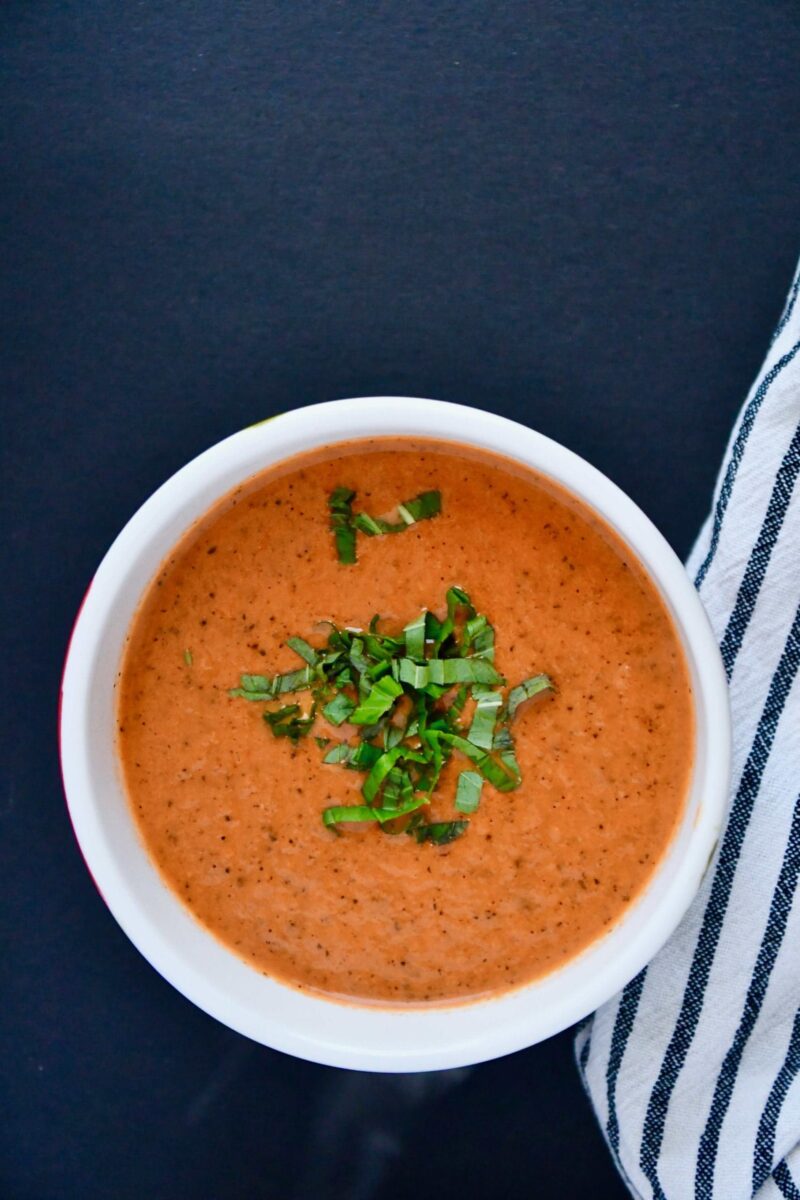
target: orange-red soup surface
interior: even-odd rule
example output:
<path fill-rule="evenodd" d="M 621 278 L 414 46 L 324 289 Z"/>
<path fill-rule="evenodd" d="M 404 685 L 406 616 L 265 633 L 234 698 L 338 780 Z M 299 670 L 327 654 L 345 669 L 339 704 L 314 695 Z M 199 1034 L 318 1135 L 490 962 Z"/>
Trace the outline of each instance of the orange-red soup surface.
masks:
<path fill-rule="evenodd" d="M 685 803 L 694 745 L 692 694 L 677 633 L 655 588 L 623 544 L 590 510 L 553 483 L 505 459 L 454 444 L 397 440 L 344 443 L 273 467 L 223 499 L 184 536 L 149 587 L 131 626 L 118 685 L 118 750 L 129 800 L 148 850 L 165 880 L 201 923 L 258 970 L 304 989 L 370 1002 L 418 1004 L 476 998 L 531 981 L 578 954 L 613 925 L 647 883 L 674 833 Z M 444 616 L 444 592 L 456 583 L 496 628 L 496 665 L 511 684 L 542 671 L 557 681 L 558 693 L 523 705 L 513 725 L 523 785 L 505 794 L 487 785 L 466 835 L 442 848 L 359 824 L 333 833 L 320 820 L 325 806 L 359 802 L 362 774 L 322 762 L 323 752 L 309 735 L 296 744 L 273 736 L 262 718 L 264 706 L 228 696 L 242 672 L 273 674 L 303 665 L 285 643 L 294 634 L 321 646 L 330 622 L 363 628 L 379 612 L 383 630 L 395 633 L 427 607 Z M 329 527 L 328 496 L 339 484 L 358 489 L 356 504 L 374 515 L 391 514 L 399 501 L 431 488 L 442 492 L 442 513 L 397 535 L 358 539 L 358 563 L 340 564 Z M 436 793 L 431 819 L 452 819 L 456 774 L 470 764 L 455 753 Z M 319 717 L 313 734 L 339 739 L 355 733 L 351 726 L 332 729 Z"/>

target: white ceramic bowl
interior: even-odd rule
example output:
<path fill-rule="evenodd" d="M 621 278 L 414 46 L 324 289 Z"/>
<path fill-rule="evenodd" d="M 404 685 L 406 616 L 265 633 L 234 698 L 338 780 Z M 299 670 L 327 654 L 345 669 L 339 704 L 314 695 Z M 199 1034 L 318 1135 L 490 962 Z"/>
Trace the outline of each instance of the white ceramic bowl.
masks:
<path fill-rule="evenodd" d="M 239 432 L 206 451 L 173 476 L 143 505 L 118 536 L 97 571 L 76 622 L 63 678 L 60 729 L 63 776 L 70 814 L 85 860 L 103 897 L 122 928 L 151 964 L 185 996 L 228 1026 L 264 1044 L 313 1061 L 343 1067 L 391 1072 L 449 1068 L 486 1060 L 536 1043 L 586 1016 L 628 982 L 662 946 L 680 920 L 696 892 L 718 837 L 728 793 L 730 742 L 727 690 L 717 646 L 698 597 L 679 561 L 655 527 L 623 492 L 578 456 L 531 430 L 486 412 L 424 399 L 373 397 L 327 403 L 291 412 Z M 659 588 L 680 633 L 694 688 L 697 748 L 690 793 L 680 829 L 645 892 L 609 933 L 550 976 L 500 997 L 459 1006 L 404 1010 L 340 1004 L 308 995 L 262 976 L 206 932 L 162 881 L 140 840 L 122 788 L 114 750 L 114 688 L 126 632 L 142 595 L 165 555 L 197 517 L 241 481 L 270 465 L 312 447 L 384 434 L 454 439 L 504 454 L 560 482 L 600 513 L 634 551 Z"/>

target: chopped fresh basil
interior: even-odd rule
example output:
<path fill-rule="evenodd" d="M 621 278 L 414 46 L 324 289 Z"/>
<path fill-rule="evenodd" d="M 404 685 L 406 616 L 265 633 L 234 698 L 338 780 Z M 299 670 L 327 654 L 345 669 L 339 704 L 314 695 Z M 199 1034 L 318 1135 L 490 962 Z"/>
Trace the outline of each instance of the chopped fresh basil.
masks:
<path fill-rule="evenodd" d="M 364 655 L 365 646 L 363 640 L 358 637 L 353 637 L 350 645 L 348 654 L 351 663 L 360 676 L 367 673 L 370 665 L 368 660 Z"/>
<path fill-rule="evenodd" d="M 448 617 L 452 620 L 454 620 L 459 608 L 462 607 L 466 609 L 469 617 L 475 617 L 475 610 L 473 607 L 469 596 L 464 590 L 457 586 L 453 586 L 447 590 L 446 599 Z"/>
<path fill-rule="evenodd" d="M 428 824 L 417 824 L 411 831 L 419 844 L 429 841 L 436 845 L 440 846 L 448 844 L 464 834 L 469 826 L 469 820 L 454 820 L 447 822 L 439 822 Z"/>
<path fill-rule="evenodd" d="M 437 515 L 441 512 L 441 495 L 439 491 L 433 490 L 421 493 L 416 497 L 398 505 L 398 513 L 408 526 L 421 520 L 428 519 Z"/>
<path fill-rule="evenodd" d="M 501 684 L 503 680 L 491 663 L 484 659 L 464 659 L 458 658 L 430 659 L 425 666 L 414 663 L 410 658 L 401 658 L 399 669 L 400 681 L 411 684 L 415 689 L 423 689 L 430 685 L 447 686 L 459 683 Z"/>
<path fill-rule="evenodd" d="M 482 613 L 467 621 L 464 630 L 465 641 L 471 648 L 471 652 L 474 656 L 486 658 L 490 661 L 494 660 L 495 637 L 494 629 Z"/>
<path fill-rule="evenodd" d="M 356 707 L 355 702 L 343 692 L 339 692 L 331 701 L 324 705 L 322 710 L 324 718 L 335 726 L 339 726 L 350 718 Z"/>
<path fill-rule="evenodd" d="M 184 661 L 187 666 L 191 667 L 193 664 L 193 657 L 191 651 L 188 649 L 184 649 L 183 654 Z"/>
<path fill-rule="evenodd" d="M 352 502 L 356 493 L 351 489 L 344 487 L 336 487 L 329 497 L 330 527 L 334 535 L 339 561 L 346 564 L 354 564 L 356 560 L 356 537 L 352 513 Z"/>
<path fill-rule="evenodd" d="M 298 654 L 309 666 L 314 667 L 317 665 L 319 658 L 318 652 L 306 641 L 300 637 L 295 636 L 289 638 L 286 644 Z"/>
<path fill-rule="evenodd" d="M 399 504 L 397 510 L 401 520 L 393 523 L 380 518 L 375 518 L 364 512 L 353 514 L 352 505 L 356 492 L 346 487 L 338 487 L 329 495 L 330 528 L 334 534 L 339 561 L 346 564 L 353 564 L 357 561 L 356 552 L 356 530 L 370 537 L 399 533 L 419 521 L 434 517 L 441 512 L 441 493 L 434 490 L 424 492 L 413 498 Z"/>
<path fill-rule="evenodd" d="M 406 626 L 404 630 L 404 636 L 406 653 L 410 658 L 423 659 L 425 654 L 426 626 L 426 615 L 424 611 L 420 616 Z"/>
<path fill-rule="evenodd" d="M 295 692 L 309 688 L 316 673 L 308 666 L 301 669 L 274 677 L 272 683 L 273 690 L 276 695 Z"/>
<path fill-rule="evenodd" d="M 371 743 L 362 741 L 352 748 L 352 752 L 348 764 L 352 769 L 360 771 L 369 771 L 381 757 L 381 748 Z"/>
<path fill-rule="evenodd" d="M 368 693 L 349 718 L 353 724 L 372 725 L 389 710 L 403 691 L 402 686 L 389 676 L 385 676 L 375 682 Z"/>
<path fill-rule="evenodd" d="M 230 696 L 243 698 L 254 701 L 261 701 L 273 699 L 279 695 L 304 690 L 310 687 L 315 674 L 309 666 L 299 670 L 275 676 L 271 679 L 262 675 L 251 675 L 243 674 L 240 678 L 240 687 L 229 691 Z"/>
<path fill-rule="evenodd" d="M 398 746 L 381 754 L 372 767 L 369 774 L 362 787 L 362 794 L 367 802 L 371 803 L 380 791 L 383 783 L 390 771 L 398 761 L 425 763 L 425 758 L 420 754 L 402 746 Z"/>
<path fill-rule="evenodd" d="M 452 757 L 464 756 L 473 768 L 459 771 L 454 798 L 455 810 L 468 816 L 477 811 L 485 781 L 502 793 L 518 788 L 522 781 L 510 725 L 522 702 L 555 686 L 547 675 L 532 676 L 506 694 L 504 678 L 494 666 L 495 632 L 485 615 L 477 612 L 467 592 L 454 585 L 447 592 L 445 618 L 424 610 L 398 634 L 380 632 L 380 618 L 374 615 L 366 630 L 329 625 L 326 643 L 317 647 L 300 637 L 288 638 L 287 645 L 304 660 L 303 668 L 277 675 L 243 674 L 230 695 L 264 703 L 301 691 L 311 691 L 311 708 L 306 715 L 297 701 L 264 712 L 264 720 L 274 734 L 296 743 L 312 730 L 318 709 L 334 727 L 349 722 L 358 728 L 358 738 L 331 744 L 326 737 L 315 737 L 325 764 L 342 766 L 362 774 L 362 804 L 332 806 L 324 810 L 324 824 L 335 830 L 339 823 L 370 821 L 393 833 L 405 830 L 421 841 L 443 846 L 465 833 L 469 820 L 426 822 L 423 812 L 438 789 L 443 770 Z M 345 489 L 339 489 L 335 507 L 342 513 L 354 497 Z M 406 507 L 415 520 L 434 513 L 410 501 Z M 462 718 L 468 696 L 475 700 L 469 728 Z"/>
<path fill-rule="evenodd" d="M 554 691 L 554 686 L 549 676 L 545 674 L 539 674 L 525 680 L 510 691 L 508 701 L 508 716 L 512 720 L 519 706 L 525 701 L 545 691 Z"/>
<path fill-rule="evenodd" d="M 243 674 L 240 679 L 242 689 L 248 692 L 256 692 L 269 691 L 271 688 L 271 681 L 267 676 Z"/>
<path fill-rule="evenodd" d="M 262 715 L 276 737 L 284 736 L 295 742 L 307 734 L 313 726 L 317 708 L 314 704 L 308 716 L 297 716 L 301 711 L 300 706 L 296 704 L 281 707 L 275 711 L 267 711 Z"/>
<path fill-rule="evenodd" d="M 393 767 L 387 775 L 382 794 L 382 808 L 398 807 L 402 803 L 407 803 L 412 800 L 414 789 L 409 772 L 399 767 Z"/>
<path fill-rule="evenodd" d="M 477 810 L 480 800 L 483 783 L 483 779 L 478 773 L 470 771 L 462 771 L 458 778 L 455 802 L 455 807 L 461 812 L 469 814 L 473 813 Z"/>
<path fill-rule="evenodd" d="M 369 536 L 377 536 L 389 531 L 384 528 L 386 523 L 375 519 L 365 513 L 361 512 L 356 515 L 354 519 L 354 523 L 355 527 Z"/>
<path fill-rule="evenodd" d="M 518 787 L 521 783 L 521 771 L 513 747 L 500 751 L 498 756 L 504 770 L 509 777 L 515 780 L 513 787 Z"/>
<path fill-rule="evenodd" d="M 395 819 L 422 807 L 426 802 L 426 798 L 420 796 L 393 807 L 376 807 L 369 805 L 350 805 L 329 807 L 323 810 L 322 818 L 325 826 L 334 826 L 339 823 L 353 822 L 376 821 L 382 823 Z"/>
<path fill-rule="evenodd" d="M 501 755 L 496 759 L 489 753 L 475 746 L 467 739 L 459 735 L 443 732 L 430 734 L 429 737 L 434 737 L 458 750 L 475 763 L 484 778 L 500 791 L 510 791 L 519 786 L 520 776 L 507 766 Z"/>
<path fill-rule="evenodd" d="M 468 740 L 474 745 L 488 750 L 492 749 L 495 725 L 502 703 L 502 694 L 498 691 L 484 690 L 477 695 L 475 711 L 468 735 Z"/>
<path fill-rule="evenodd" d="M 335 743 L 326 753 L 322 761 L 327 764 L 342 763 L 348 763 L 351 757 L 353 748 L 347 743 L 343 742 Z"/>

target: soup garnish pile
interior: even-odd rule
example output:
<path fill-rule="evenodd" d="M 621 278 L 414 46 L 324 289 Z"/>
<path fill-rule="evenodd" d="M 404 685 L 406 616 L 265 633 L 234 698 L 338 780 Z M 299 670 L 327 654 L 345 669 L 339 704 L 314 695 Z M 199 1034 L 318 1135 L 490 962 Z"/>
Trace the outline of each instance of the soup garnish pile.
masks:
<path fill-rule="evenodd" d="M 431 611 L 423 611 L 396 636 L 380 632 L 378 615 L 373 617 L 367 630 L 331 627 L 324 647 L 316 648 L 296 635 L 286 643 L 306 663 L 303 668 L 273 676 L 245 674 L 230 695 L 258 702 L 273 701 L 284 694 L 311 693 L 311 707 L 304 711 L 297 702 L 264 711 L 264 720 L 274 735 L 296 741 L 312 732 L 318 711 L 329 724 L 337 727 L 346 722 L 357 727 L 357 741 L 337 740 L 324 755 L 324 763 L 341 765 L 366 774 L 361 790 L 364 803 L 329 806 L 322 811 L 324 825 L 334 828 L 345 822 L 376 822 L 386 833 L 412 833 L 418 843 L 447 844 L 463 834 L 479 805 L 484 780 L 503 793 L 518 788 L 522 781 L 510 726 L 519 708 L 526 700 L 556 690 L 547 674 L 532 675 L 504 694 L 505 680 L 494 667 L 495 633 L 485 614 L 477 613 L 466 591 L 454 585 L 446 592 L 446 619 L 441 620 Z M 458 774 L 454 804 L 463 817 L 447 821 L 426 822 L 422 810 L 430 804 L 444 768 L 454 751 L 477 767 Z M 321 749 L 329 745 L 330 738 L 316 738 Z M 465 722 L 465 709 L 472 704 L 471 720 Z"/>

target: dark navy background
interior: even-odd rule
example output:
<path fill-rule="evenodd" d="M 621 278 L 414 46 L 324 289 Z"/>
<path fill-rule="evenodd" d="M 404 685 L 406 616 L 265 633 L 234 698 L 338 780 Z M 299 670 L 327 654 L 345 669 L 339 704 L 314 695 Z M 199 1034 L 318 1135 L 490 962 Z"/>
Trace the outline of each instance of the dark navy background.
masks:
<path fill-rule="evenodd" d="M 488 1066 L 439 1076 L 371 1077 L 310 1066 L 249 1043 L 201 1014 L 156 975 L 122 935 L 95 892 L 68 828 L 54 747 L 57 684 L 72 619 L 95 567 L 117 530 L 156 486 L 190 457 L 239 427 L 290 407 L 346 395 L 391 392 L 440 397 L 503 412 L 562 441 L 604 470 L 642 505 L 683 556 L 704 515 L 729 428 L 767 345 L 800 247 L 800 15 L 793 1 L 676 0 L 666 6 L 568 0 L 487 5 L 468 0 L 139 3 L 133 0 L 2 5 L 2 347 L 5 721 L 0 826 L 4 945 L 0 975 L 0 1194 L 13 1200 L 395 1200 L 623 1197 L 573 1067 L 570 1034 Z"/>

